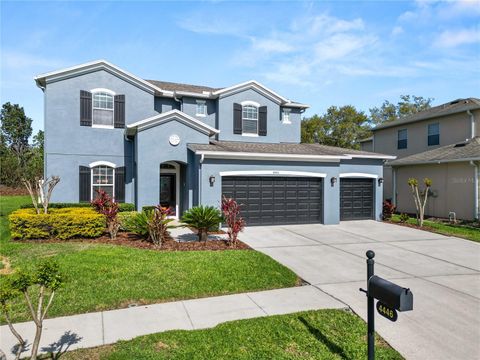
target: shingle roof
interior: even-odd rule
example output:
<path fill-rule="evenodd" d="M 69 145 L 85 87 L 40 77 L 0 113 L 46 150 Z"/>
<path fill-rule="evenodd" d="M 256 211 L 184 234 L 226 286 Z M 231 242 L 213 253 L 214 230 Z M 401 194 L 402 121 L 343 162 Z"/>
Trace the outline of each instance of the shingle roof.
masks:
<path fill-rule="evenodd" d="M 180 91 L 191 92 L 195 93 L 212 92 L 223 88 L 214 88 L 206 86 L 199 85 L 195 85 L 179 83 L 170 82 L 153 80 L 145 80 L 148 82 L 164 90 L 171 91 Z"/>
<path fill-rule="evenodd" d="M 378 130 L 386 128 L 392 127 L 436 117 L 439 117 L 465 111 L 470 110 L 480 109 L 480 99 L 476 98 L 467 98 L 463 99 L 458 99 L 438 106 L 432 107 L 426 110 L 392 121 L 376 126 L 373 130 Z"/>
<path fill-rule="evenodd" d="M 475 160 L 480 160 L 480 137 L 476 137 L 467 141 L 456 144 L 452 144 L 409 156 L 396 160 L 387 162 L 389 165 L 396 166 L 430 163 L 440 163 Z"/>
<path fill-rule="evenodd" d="M 381 154 L 364 151 L 349 149 L 318 144 L 273 143 L 243 142 L 221 141 L 211 141 L 210 144 L 189 144 L 189 148 L 195 151 L 233 152 L 252 153 L 288 154 L 309 155 L 331 155 L 335 156 L 356 155 L 364 157 L 372 156 L 375 157 L 384 156 L 388 158 L 388 155 Z"/>

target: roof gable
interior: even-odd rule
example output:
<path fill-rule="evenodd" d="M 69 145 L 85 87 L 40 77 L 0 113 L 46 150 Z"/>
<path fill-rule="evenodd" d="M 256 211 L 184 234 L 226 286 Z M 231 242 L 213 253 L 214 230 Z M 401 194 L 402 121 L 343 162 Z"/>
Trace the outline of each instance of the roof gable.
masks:
<path fill-rule="evenodd" d="M 176 109 L 170 111 L 156 115 L 152 117 L 136 122 L 127 126 L 125 131 L 127 135 L 133 135 L 138 132 L 157 126 L 170 121 L 175 120 L 188 126 L 207 135 L 211 136 L 220 132 L 216 129 Z"/>

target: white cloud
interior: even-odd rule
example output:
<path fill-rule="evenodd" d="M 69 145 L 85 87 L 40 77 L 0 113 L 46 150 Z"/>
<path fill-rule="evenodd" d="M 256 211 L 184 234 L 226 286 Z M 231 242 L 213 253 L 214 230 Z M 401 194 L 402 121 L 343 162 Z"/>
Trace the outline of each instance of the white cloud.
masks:
<path fill-rule="evenodd" d="M 286 53 L 290 52 L 294 50 L 294 46 L 284 41 L 275 39 L 262 39 L 252 38 L 252 46 L 254 50 L 258 50 L 267 53 Z"/>
<path fill-rule="evenodd" d="M 404 31 L 403 27 L 399 26 L 396 26 L 392 29 L 391 34 L 392 36 L 396 36 L 401 34 L 405 32 Z"/>
<path fill-rule="evenodd" d="M 472 44 L 480 42 L 480 30 L 476 29 L 461 29 L 459 30 L 447 30 L 443 32 L 438 36 L 434 42 L 434 46 L 440 48 L 451 48 L 467 44 Z"/>
<path fill-rule="evenodd" d="M 368 35 L 362 36 L 350 34 L 336 34 L 315 44 L 315 56 L 317 61 L 328 60 L 341 60 L 357 52 L 361 52 L 365 51 L 367 47 L 374 44 L 376 40 L 376 37 Z"/>
<path fill-rule="evenodd" d="M 14 51 L 10 51 L 7 49 L 2 49 L 1 59 L 2 61 L 2 71 L 6 70 L 10 70 L 29 69 L 41 71 L 58 69 L 67 65 L 65 61 L 54 58 L 49 58 L 43 57 L 37 54 L 32 54 L 25 52 Z"/>

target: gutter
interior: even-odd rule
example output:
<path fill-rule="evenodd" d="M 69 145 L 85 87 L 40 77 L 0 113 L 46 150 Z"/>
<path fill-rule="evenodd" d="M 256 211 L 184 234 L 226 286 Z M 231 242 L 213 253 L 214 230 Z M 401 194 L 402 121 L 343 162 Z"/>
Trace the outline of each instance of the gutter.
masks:
<path fill-rule="evenodd" d="M 408 166 L 415 165 L 436 164 L 452 163 L 461 162 L 465 162 L 480 161 L 480 156 L 475 158 L 454 159 L 450 160 L 442 160 L 422 161 L 416 162 L 402 163 L 396 164 L 388 163 L 385 165 L 388 165 L 394 167 Z"/>
<path fill-rule="evenodd" d="M 479 184 L 479 165 L 474 162 L 475 161 L 470 161 L 470 166 L 471 164 L 474 168 L 474 215 L 474 219 L 478 220 L 480 216 L 479 213 L 479 194 L 478 190 Z"/>
<path fill-rule="evenodd" d="M 471 134 L 470 139 L 474 138 L 475 136 L 475 118 L 473 114 L 470 110 L 467 110 L 467 114 L 470 116 L 471 124 Z"/>
<path fill-rule="evenodd" d="M 181 100 L 177 97 L 177 93 L 175 90 L 173 93 L 173 99 L 180 104 L 180 111 L 184 112 L 183 111 L 183 100 Z"/>

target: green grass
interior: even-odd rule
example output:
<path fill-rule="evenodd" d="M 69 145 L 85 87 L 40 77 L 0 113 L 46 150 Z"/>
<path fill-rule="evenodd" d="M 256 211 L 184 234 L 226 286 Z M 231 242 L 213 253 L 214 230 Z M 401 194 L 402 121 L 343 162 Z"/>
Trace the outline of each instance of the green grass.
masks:
<path fill-rule="evenodd" d="M 366 359 L 367 348 L 366 343 L 366 325 L 358 316 L 341 310 L 320 310 L 292 314 L 228 322 L 211 329 L 190 331 L 172 331 L 139 337 L 129 341 L 122 341 L 112 345 L 91 349 L 79 350 L 67 353 L 61 359 L 68 360 L 93 359 L 108 360 L 129 360 L 133 357 L 137 360 L 172 359 L 323 359 Z M 377 336 L 376 347 L 376 359 L 385 359 L 392 360 L 404 358 Z"/>
<path fill-rule="evenodd" d="M 49 313 L 51 317 L 125 307 L 131 303 L 144 304 L 260 290 L 295 286 L 299 278 L 294 273 L 267 256 L 251 250 L 164 252 L 109 245 L 68 241 L 57 243 L 30 242 L 26 243 L 11 241 L 9 237 L 7 214 L 22 204 L 29 202 L 29 197 L 1 197 L 0 202 L 1 213 L 0 220 L 0 254 L 9 258 L 12 268 L 31 268 L 42 258 L 53 257 L 58 261 L 66 278 L 65 285 L 58 291 Z M 12 307 L 13 321 L 23 321 L 28 319 L 26 305 L 21 298 Z"/>
<path fill-rule="evenodd" d="M 480 229 L 470 226 L 464 225 L 448 224 L 426 220 L 424 220 L 424 225 L 422 229 L 449 236 L 455 236 L 460 237 L 477 242 L 480 242 Z M 400 215 L 392 215 L 392 222 L 400 223 Z M 417 221 L 413 218 L 409 218 L 407 222 L 408 224 L 417 225 Z"/>

